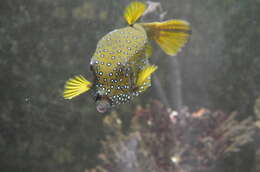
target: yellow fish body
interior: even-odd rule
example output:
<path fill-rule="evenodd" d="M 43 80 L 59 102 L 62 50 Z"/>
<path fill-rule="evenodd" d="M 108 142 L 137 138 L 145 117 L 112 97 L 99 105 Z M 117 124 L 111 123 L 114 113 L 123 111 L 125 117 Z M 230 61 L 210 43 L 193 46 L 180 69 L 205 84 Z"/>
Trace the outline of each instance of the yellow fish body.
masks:
<path fill-rule="evenodd" d="M 154 65 L 150 65 L 149 58 L 153 52 L 149 40 L 155 40 L 164 51 L 170 55 L 175 55 L 183 46 L 187 41 L 190 34 L 190 28 L 188 23 L 182 20 L 171 20 L 163 22 L 143 23 L 134 23 L 142 16 L 147 6 L 143 3 L 137 1 L 132 3 L 125 9 L 124 16 L 129 25 L 127 27 L 115 30 L 106 35 L 98 42 L 96 50 L 91 59 L 90 66 L 94 75 L 94 79 L 93 83 L 89 82 L 82 76 L 76 76 L 68 80 L 65 86 L 64 95 L 64 99 L 71 99 L 89 90 L 94 90 L 95 96 L 95 100 L 97 104 L 97 110 L 100 112 L 106 112 L 113 106 L 130 101 L 133 97 L 137 96 L 151 86 L 151 75 L 158 67 Z"/>

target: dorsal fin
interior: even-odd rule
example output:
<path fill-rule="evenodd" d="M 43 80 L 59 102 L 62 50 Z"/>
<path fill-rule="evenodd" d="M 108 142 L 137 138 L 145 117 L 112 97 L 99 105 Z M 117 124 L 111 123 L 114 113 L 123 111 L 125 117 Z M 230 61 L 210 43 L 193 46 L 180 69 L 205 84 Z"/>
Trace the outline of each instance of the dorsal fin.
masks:
<path fill-rule="evenodd" d="M 134 1 L 132 2 L 125 8 L 124 13 L 124 17 L 127 22 L 129 25 L 133 25 L 142 15 L 145 11 L 147 7 L 146 4 L 143 3 L 138 1 Z"/>

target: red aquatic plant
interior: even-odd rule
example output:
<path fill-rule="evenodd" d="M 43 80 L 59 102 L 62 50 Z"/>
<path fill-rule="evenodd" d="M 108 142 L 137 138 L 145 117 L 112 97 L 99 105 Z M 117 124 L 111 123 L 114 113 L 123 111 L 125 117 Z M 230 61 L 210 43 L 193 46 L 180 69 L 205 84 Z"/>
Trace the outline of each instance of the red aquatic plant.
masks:
<path fill-rule="evenodd" d="M 123 135 L 121 131 L 121 122 L 115 112 L 105 118 L 104 122 L 108 129 L 108 133 L 107 140 L 103 142 L 103 152 L 99 155 L 103 165 L 91 170 L 114 172 L 134 171 L 143 172 L 148 170 L 152 172 L 166 172 L 170 171 L 177 172 L 196 172 L 209 171 L 215 167 L 215 164 L 229 153 L 239 151 L 241 146 L 251 142 L 255 127 L 253 120 L 249 117 L 241 121 L 236 120 L 237 113 L 227 114 L 221 111 L 212 112 L 208 109 L 202 108 L 194 112 L 189 112 L 188 108 L 182 108 L 180 112 L 175 111 L 167 108 L 158 101 L 154 101 L 144 107 L 139 106 L 135 109 L 132 120 L 131 131 L 128 135 Z"/>
<path fill-rule="evenodd" d="M 174 111 L 166 108 L 158 101 L 154 101 L 152 104 L 144 108 L 142 107 L 137 108 L 135 112 L 134 119 L 142 123 L 146 127 L 141 127 L 140 131 L 142 139 L 150 153 L 155 159 L 156 164 L 167 171 L 170 169 L 190 171 L 199 171 L 208 169 L 213 167 L 216 161 L 222 158 L 230 152 L 239 151 L 240 146 L 252 141 L 252 137 L 254 133 L 254 122 L 250 117 L 241 121 L 236 120 L 237 113 L 226 114 L 221 111 L 212 112 L 208 109 L 202 108 L 192 113 L 188 111 L 188 108 L 184 108 L 179 112 Z"/>

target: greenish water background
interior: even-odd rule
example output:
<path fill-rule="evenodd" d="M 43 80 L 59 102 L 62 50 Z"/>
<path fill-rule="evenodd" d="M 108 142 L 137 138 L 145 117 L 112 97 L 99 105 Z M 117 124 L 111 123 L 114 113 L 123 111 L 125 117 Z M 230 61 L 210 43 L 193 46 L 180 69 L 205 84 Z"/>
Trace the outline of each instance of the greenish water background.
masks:
<path fill-rule="evenodd" d="M 83 95 L 72 101 L 64 101 L 62 96 L 63 85 L 68 78 L 76 74 L 82 74 L 90 78 L 89 62 L 98 40 L 109 31 L 126 25 L 122 17 L 123 8 L 131 1 L 101 0 L 1 0 L 0 5 L 0 91 L 1 96 L 0 111 L 0 168 L 2 172 L 23 171 L 65 171 L 79 172 L 97 165 L 97 153 L 101 151 L 100 141 L 105 138 L 102 121 L 103 116 L 97 113 L 91 96 Z M 190 41 L 178 56 L 180 70 L 182 82 L 182 94 L 183 104 L 193 109 L 200 107 L 230 111 L 236 110 L 241 113 L 240 117 L 253 116 L 253 108 L 255 100 L 259 96 L 260 72 L 259 46 L 260 42 L 260 2 L 256 0 L 221 0 L 215 1 L 197 0 L 163 0 L 159 2 L 167 13 L 164 19 L 177 18 L 189 21 L 193 31 Z M 175 109 L 176 105 L 173 91 L 174 71 L 169 63 L 169 57 L 165 56 L 159 48 L 155 46 L 152 61 L 158 65 L 157 77 L 171 106 Z M 138 98 L 131 104 L 121 106 L 116 109 L 124 124 L 122 132 L 127 133 L 133 108 L 137 105 L 147 103 L 151 100 L 161 98 L 154 87 Z M 223 167 L 228 171 L 245 172 L 245 169 L 251 169 L 253 161 L 247 162 L 242 169 L 236 167 L 248 157 L 253 159 L 252 148 L 249 147 L 235 158 L 231 158 L 229 167 Z"/>

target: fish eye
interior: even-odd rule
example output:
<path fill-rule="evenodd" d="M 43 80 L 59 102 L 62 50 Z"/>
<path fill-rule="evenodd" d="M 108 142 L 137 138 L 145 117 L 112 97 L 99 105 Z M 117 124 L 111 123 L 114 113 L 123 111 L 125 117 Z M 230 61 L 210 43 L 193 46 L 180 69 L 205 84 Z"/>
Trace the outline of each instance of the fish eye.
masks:
<path fill-rule="evenodd" d="M 102 97 L 101 96 L 99 92 L 100 91 L 94 93 L 94 98 L 96 102 L 100 100 L 101 100 Z"/>
<path fill-rule="evenodd" d="M 93 71 L 94 71 L 94 68 L 92 64 L 90 66 L 90 70 Z"/>

